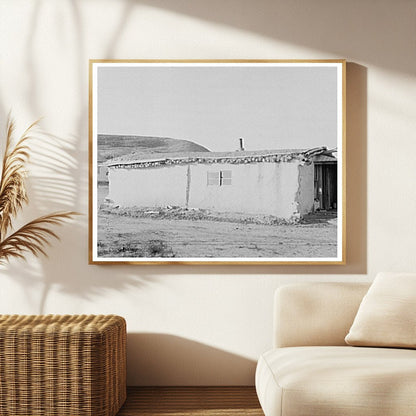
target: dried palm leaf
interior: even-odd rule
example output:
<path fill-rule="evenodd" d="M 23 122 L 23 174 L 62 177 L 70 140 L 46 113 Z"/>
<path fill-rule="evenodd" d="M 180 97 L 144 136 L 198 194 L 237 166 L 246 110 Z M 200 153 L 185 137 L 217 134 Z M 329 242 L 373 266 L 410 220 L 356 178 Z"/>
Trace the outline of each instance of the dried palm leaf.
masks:
<path fill-rule="evenodd" d="M 5 235 L 12 225 L 12 219 L 28 200 L 25 185 L 25 179 L 27 175 L 25 165 L 29 158 L 29 149 L 25 142 L 30 138 L 31 129 L 38 123 L 36 122 L 29 126 L 13 147 L 13 136 L 15 128 L 13 120 L 9 117 L 7 129 L 6 144 L 5 151 L 3 159 L 0 183 L 0 237 Z"/>
<path fill-rule="evenodd" d="M 50 238 L 55 238 L 59 240 L 58 235 L 48 227 L 55 225 L 59 225 L 66 220 L 79 213 L 67 211 L 69 212 L 58 212 L 43 216 L 29 222 L 0 242 L 0 264 L 3 264 L 12 257 L 20 258 L 24 259 L 24 253 L 29 252 L 36 256 L 37 255 L 42 254 L 46 256 L 45 247 L 50 245 Z"/>

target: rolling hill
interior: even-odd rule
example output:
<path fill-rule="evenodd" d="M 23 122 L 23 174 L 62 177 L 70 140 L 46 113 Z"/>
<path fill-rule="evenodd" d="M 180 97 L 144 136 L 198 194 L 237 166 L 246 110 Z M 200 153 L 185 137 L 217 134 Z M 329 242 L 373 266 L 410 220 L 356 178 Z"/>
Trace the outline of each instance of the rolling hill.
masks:
<path fill-rule="evenodd" d="M 99 134 L 98 137 L 97 148 L 98 152 L 97 159 L 99 164 L 113 158 L 129 154 L 134 152 L 140 154 L 183 152 L 209 152 L 208 149 L 191 141 L 185 140 L 162 137 L 158 137 L 123 135 L 111 135 Z"/>

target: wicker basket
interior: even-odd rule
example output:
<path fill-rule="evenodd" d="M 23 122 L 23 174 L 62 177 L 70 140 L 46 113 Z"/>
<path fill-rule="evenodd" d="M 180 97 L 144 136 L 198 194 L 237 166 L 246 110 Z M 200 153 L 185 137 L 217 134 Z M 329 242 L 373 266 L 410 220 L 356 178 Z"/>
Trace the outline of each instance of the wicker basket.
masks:
<path fill-rule="evenodd" d="M 0 415 L 27 416 L 33 415 L 40 416 L 114 416 L 118 411 L 126 399 L 126 323 L 122 317 L 111 315 L 50 315 L 40 316 L 0 315 Z"/>

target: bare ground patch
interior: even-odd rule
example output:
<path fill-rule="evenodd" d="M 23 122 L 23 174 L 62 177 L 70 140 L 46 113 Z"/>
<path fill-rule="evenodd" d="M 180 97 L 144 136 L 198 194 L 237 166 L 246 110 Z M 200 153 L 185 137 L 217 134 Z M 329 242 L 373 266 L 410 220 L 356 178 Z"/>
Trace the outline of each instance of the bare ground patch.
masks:
<path fill-rule="evenodd" d="M 207 220 L 165 219 L 123 216 L 112 213 L 98 213 L 98 248 L 99 256 L 106 257 L 173 257 L 177 258 L 186 257 L 216 258 L 227 257 L 267 257 L 271 258 L 290 257 L 336 257 L 337 240 L 336 225 L 329 223 L 285 225 L 274 225 L 243 223 Z"/>

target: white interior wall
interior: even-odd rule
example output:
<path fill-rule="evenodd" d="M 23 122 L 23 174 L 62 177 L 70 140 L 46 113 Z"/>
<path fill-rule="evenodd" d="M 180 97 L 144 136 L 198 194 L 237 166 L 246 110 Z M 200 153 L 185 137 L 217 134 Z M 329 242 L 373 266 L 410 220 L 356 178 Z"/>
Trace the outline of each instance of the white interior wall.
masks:
<path fill-rule="evenodd" d="M 61 241 L 49 248 L 49 259 L 28 258 L 27 262 L 14 261 L 0 270 L 0 312 L 7 313 L 114 313 L 124 316 L 128 323 L 128 383 L 149 385 L 252 384 L 255 364 L 258 355 L 271 346 L 272 295 L 277 286 L 291 282 L 338 281 L 364 281 L 373 279 L 378 271 L 416 271 L 416 173 L 414 157 L 416 150 L 416 67 L 415 38 L 416 1 L 412 0 L 355 0 L 349 1 L 311 0 L 210 0 L 1 0 L 0 5 L 0 124 L 3 132 L 8 111 L 12 109 L 20 129 L 42 116 L 41 127 L 48 133 L 32 144 L 30 187 L 31 204 L 17 223 L 57 209 L 74 209 L 84 214 L 72 224 L 60 229 Z M 265 58 L 347 58 L 347 144 L 347 246 L 348 264 L 343 266 L 92 266 L 87 264 L 88 218 L 88 58 Z"/>

